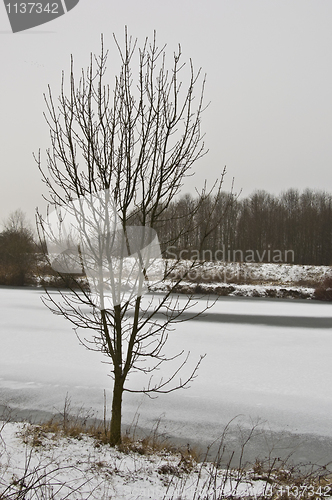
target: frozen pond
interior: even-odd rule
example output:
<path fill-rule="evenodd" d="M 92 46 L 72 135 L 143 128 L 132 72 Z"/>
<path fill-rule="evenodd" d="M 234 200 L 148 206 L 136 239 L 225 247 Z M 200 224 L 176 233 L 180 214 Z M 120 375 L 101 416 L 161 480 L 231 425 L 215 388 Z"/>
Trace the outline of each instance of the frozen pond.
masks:
<path fill-rule="evenodd" d="M 225 425 L 236 415 L 243 426 L 260 419 L 266 421 L 274 437 L 283 435 L 286 441 L 294 437 L 296 443 L 302 443 L 296 456 L 298 460 L 327 461 L 332 458 L 332 387 L 332 304 L 308 301 L 232 298 L 221 298 L 201 319 L 179 324 L 169 337 L 169 353 L 184 349 L 191 352 L 189 370 L 201 354 L 207 354 L 190 389 L 161 396 L 156 400 L 128 393 L 124 395 L 124 423 L 131 423 L 137 411 L 140 415 L 139 424 L 148 428 L 162 415 L 161 428 L 170 434 L 185 439 L 207 444 L 220 435 Z M 42 290 L 0 288 L 0 402 L 22 409 L 43 410 L 52 412 L 61 411 L 67 391 L 71 397 L 73 408 L 83 405 L 87 408 L 94 408 L 102 418 L 103 392 L 107 388 L 109 404 L 111 380 L 108 376 L 109 367 L 100 353 L 90 352 L 80 345 L 70 324 L 62 317 L 53 315 L 41 302 Z M 133 376 L 130 381 L 133 387 L 141 383 L 139 376 Z M 204 301 L 199 300 L 196 309 L 201 308 Z"/>

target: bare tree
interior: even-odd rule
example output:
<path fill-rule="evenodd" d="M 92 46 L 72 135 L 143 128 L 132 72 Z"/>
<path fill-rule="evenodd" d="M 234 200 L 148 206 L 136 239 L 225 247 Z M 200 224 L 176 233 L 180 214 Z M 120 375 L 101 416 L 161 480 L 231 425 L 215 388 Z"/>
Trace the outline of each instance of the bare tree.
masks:
<path fill-rule="evenodd" d="M 66 94 L 64 75 L 58 101 L 54 100 L 50 88 L 45 99 L 48 112 L 45 116 L 50 129 L 51 147 L 47 152 L 47 169 L 41 165 L 40 152 L 36 160 L 49 194 L 45 197 L 50 207 L 47 218 L 37 213 L 40 237 L 56 244 L 65 216 L 69 222 L 60 246 L 66 241 L 67 245 L 54 260 L 50 251 L 50 258 L 60 274 L 74 268 L 77 272 L 83 267 L 89 279 L 91 291 L 73 289 L 70 295 L 60 292 L 61 300 L 48 293 L 46 303 L 54 313 L 62 315 L 74 324 L 75 330 L 84 329 L 93 333 L 91 338 L 78 338 L 89 348 L 103 351 L 112 365 L 113 391 L 110 442 L 113 446 L 121 442 L 122 392 L 142 392 L 151 396 L 184 388 L 195 378 L 202 356 L 182 381 L 180 371 L 186 364 L 189 354 L 182 352 L 167 357 L 163 352 L 171 326 L 197 313 L 182 315 L 193 304 L 191 296 L 183 303 L 172 292 L 179 282 L 174 282 L 164 295 L 141 297 L 144 286 L 151 288 L 151 272 L 165 261 L 153 254 L 153 266 L 148 267 L 151 255 L 158 246 L 155 230 L 169 223 L 163 216 L 173 200 L 180 191 L 184 177 L 190 174 L 193 163 L 206 153 L 201 133 L 204 81 L 200 71 L 195 72 L 191 60 L 187 66 L 181 62 L 181 48 L 174 54 L 172 67 L 167 70 L 165 47 L 158 48 L 155 34 L 151 43 L 147 38 L 141 49 L 126 31 L 123 50 L 114 36 L 121 62 L 120 72 L 115 78 L 113 91 L 104 81 L 108 54 L 101 39 L 101 56 L 91 56 L 89 67 L 76 82 L 72 57 L 69 89 Z M 147 385 L 137 390 L 125 384 L 130 374 L 136 370 L 147 374 Z M 169 377 L 157 379 L 151 377 L 165 362 L 178 359 L 178 365 Z M 193 213 L 198 213 L 201 204 L 211 193 L 204 189 L 192 208 Z M 185 89 L 179 75 L 187 70 L 188 83 Z M 215 219 L 212 208 L 207 216 L 206 224 Z M 225 171 L 214 187 L 219 192 Z M 134 255 L 134 271 L 127 272 Z M 200 88 L 198 99 L 193 94 L 198 84 Z M 137 79 L 131 68 L 136 64 Z M 166 277 L 173 269 L 169 265 L 166 271 Z"/>

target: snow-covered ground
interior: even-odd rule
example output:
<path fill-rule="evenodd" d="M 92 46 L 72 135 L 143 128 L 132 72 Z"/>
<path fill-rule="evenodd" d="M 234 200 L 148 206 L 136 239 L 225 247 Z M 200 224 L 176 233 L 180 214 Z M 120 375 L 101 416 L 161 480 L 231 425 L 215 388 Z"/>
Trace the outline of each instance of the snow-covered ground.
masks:
<path fill-rule="evenodd" d="M 201 282 L 217 281 L 227 283 L 232 283 L 240 281 L 244 281 L 254 283 L 274 283 L 280 285 L 299 285 L 304 282 L 316 282 L 322 279 L 331 273 L 331 266 L 298 265 L 277 263 L 258 263 L 244 262 L 240 263 L 219 261 L 217 262 L 207 261 L 200 263 L 197 272 L 202 278 Z M 173 263 L 180 272 L 184 269 L 189 269 L 192 265 L 192 261 L 186 260 L 177 263 Z M 195 269 L 191 274 L 194 278 Z"/>
<path fill-rule="evenodd" d="M 176 291 L 185 292 L 209 293 L 224 296 L 268 297 L 279 298 L 293 298 L 312 299 L 317 286 L 326 277 L 331 275 L 331 266 L 296 265 L 271 263 L 254 263 L 246 262 L 242 263 L 224 262 L 202 262 L 195 264 L 192 269 L 193 262 L 184 260 L 179 262 L 169 261 L 167 265 L 169 269 L 174 268 L 171 274 L 174 278 L 179 277 L 184 278 Z M 150 288 L 155 291 L 162 291 L 174 286 L 174 282 L 168 279 L 162 282 L 156 283 Z"/>
<path fill-rule="evenodd" d="M 198 293 L 210 293 L 225 296 L 269 297 L 284 298 L 298 298 L 309 299 L 313 298 L 315 287 L 327 277 L 332 275 L 332 266 L 297 265 L 272 263 L 252 263 L 248 262 L 238 263 L 217 261 L 195 262 L 188 260 L 174 261 L 170 260 L 166 261 L 161 259 L 154 262 L 151 267 L 152 276 L 163 276 L 167 269 L 167 279 L 150 284 L 150 290 L 163 292 L 173 287 L 175 282 L 170 278 L 182 277 L 182 282 L 177 288 L 177 292 L 194 292 L 198 286 Z M 129 275 L 133 266 L 132 261 L 129 257 L 123 265 Z M 43 276 L 42 283 L 49 283 L 54 281 L 54 276 Z M 41 277 L 36 277 L 36 283 L 40 282 Z M 81 281 L 86 284 L 84 277 Z"/>
<path fill-rule="evenodd" d="M 124 452 L 99 443 L 91 437 L 82 434 L 75 438 L 47 432 L 42 428 L 20 423 L 5 423 L 0 421 L 0 490 L 5 496 L 0 498 L 49 499 L 57 500 L 72 499 L 80 500 L 87 499 L 104 500 L 108 499 L 127 500 L 170 500 L 174 499 L 189 500 L 212 498 L 270 498 L 298 490 L 311 488 L 313 493 L 323 494 L 326 499 L 331 499 L 331 486 L 329 482 L 320 486 L 316 480 L 307 478 L 300 487 L 292 483 L 286 468 L 275 466 L 275 472 L 264 472 L 259 463 L 253 468 L 246 469 L 218 468 L 211 463 L 198 462 L 185 452 L 171 452 L 165 449 L 142 453 L 138 446 L 137 451 Z"/>

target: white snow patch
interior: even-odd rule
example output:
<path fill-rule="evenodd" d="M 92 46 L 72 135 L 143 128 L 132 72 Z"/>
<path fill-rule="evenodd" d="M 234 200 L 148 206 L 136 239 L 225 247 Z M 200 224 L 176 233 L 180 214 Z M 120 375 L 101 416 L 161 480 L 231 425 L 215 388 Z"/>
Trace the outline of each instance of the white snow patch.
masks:
<path fill-rule="evenodd" d="M 240 497 L 259 496 L 269 485 L 263 480 L 257 479 L 252 471 L 243 472 L 218 469 L 211 463 L 186 462 L 183 455 L 170 453 L 165 451 L 148 455 L 131 452 L 126 454 L 108 446 L 97 444 L 94 439 L 86 435 L 80 435 L 78 439 L 44 432 L 37 427 L 24 423 L 8 423 L 0 422 L 0 492 L 6 497 L 25 488 L 32 488 L 24 496 L 25 500 L 41 498 L 49 498 L 61 500 L 65 498 L 106 500 L 112 498 L 127 500 L 151 499 L 156 500 L 205 498 L 216 493 L 227 496 L 236 495 Z M 28 441 L 32 430 L 38 438 L 38 446 L 34 446 Z"/>

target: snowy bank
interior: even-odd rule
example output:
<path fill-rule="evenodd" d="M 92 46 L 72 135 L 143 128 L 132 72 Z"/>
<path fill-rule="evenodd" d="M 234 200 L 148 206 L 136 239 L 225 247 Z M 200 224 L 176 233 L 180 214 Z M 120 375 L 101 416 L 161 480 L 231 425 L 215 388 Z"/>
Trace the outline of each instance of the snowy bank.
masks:
<path fill-rule="evenodd" d="M 175 499 L 188 500 L 212 498 L 284 498 L 287 493 L 295 494 L 296 487 L 304 500 L 314 495 L 327 499 L 331 498 L 331 485 L 327 477 L 328 472 L 316 471 L 301 477 L 291 470 L 285 468 L 285 463 L 279 464 L 275 461 L 267 465 L 257 461 L 253 467 L 221 468 L 216 464 L 196 461 L 189 453 L 173 452 L 163 449 L 157 452 L 142 452 L 138 445 L 136 450 L 122 450 L 100 443 L 88 435 L 80 434 L 75 438 L 66 436 L 63 432 L 47 432 L 46 428 L 26 423 L 0 422 L 0 498 L 49 499 L 56 500 L 71 499 L 80 500 L 87 499 L 148 500 L 168 500 Z"/>

